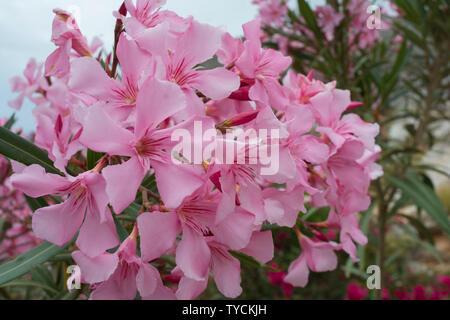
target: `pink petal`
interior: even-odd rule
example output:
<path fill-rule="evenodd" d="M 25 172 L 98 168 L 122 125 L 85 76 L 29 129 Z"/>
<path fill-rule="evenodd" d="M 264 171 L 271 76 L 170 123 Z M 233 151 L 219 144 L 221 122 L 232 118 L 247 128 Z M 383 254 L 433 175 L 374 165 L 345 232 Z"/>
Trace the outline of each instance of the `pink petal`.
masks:
<path fill-rule="evenodd" d="M 141 239 L 141 256 L 143 261 L 151 261 L 160 257 L 173 247 L 177 236 L 181 233 L 181 227 L 177 215 L 173 213 L 150 212 L 152 213 L 143 213 L 137 218 L 139 232 Z M 164 233 L 160 231 L 164 229 Z"/>
<path fill-rule="evenodd" d="M 197 64 L 204 62 L 213 57 L 213 56 L 221 46 L 221 40 L 224 33 L 221 29 L 207 24 L 202 24 L 196 21 L 192 21 L 189 27 L 178 40 L 177 47 L 175 51 L 177 56 L 187 56 L 192 67 Z"/>
<path fill-rule="evenodd" d="M 107 219 L 106 221 L 102 222 L 100 212 L 96 212 L 89 208 L 88 208 L 84 222 L 80 230 L 76 243 L 79 249 L 85 254 L 90 257 L 94 257 L 109 249 L 113 248 L 120 244 L 114 222 L 109 209 L 105 208 L 102 210 L 108 210 Z"/>
<path fill-rule="evenodd" d="M 42 196 L 51 194 L 55 194 L 59 191 L 67 188 L 71 183 L 65 178 L 55 174 L 49 174 L 45 172 L 44 168 L 38 165 L 32 165 L 27 167 L 20 173 L 14 174 L 11 178 L 12 185 L 16 188 L 20 190 L 29 196 L 35 198 Z"/>
<path fill-rule="evenodd" d="M 245 248 L 240 251 L 248 255 L 253 257 L 262 263 L 266 263 L 273 259 L 274 253 L 274 247 L 272 235 L 272 232 L 270 230 L 262 232 L 254 232 L 248 244 Z"/>
<path fill-rule="evenodd" d="M 114 272 L 118 264 L 119 260 L 117 255 L 112 254 L 108 253 L 104 253 L 93 258 L 85 255 L 82 251 L 75 251 L 71 254 L 74 260 L 81 270 L 82 278 L 85 282 L 92 284 L 102 282 L 107 280 Z"/>
<path fill-rule="evenodd" d="M 90 57 L 81 57 L 83 58 L 74 59 L 71 64 L 71 73 L 69 81 L 69 88 L 74 92 L 87 94 L 101 100 L 108 101 L 112 94 L 114 89 L 118 88 L 118 83 L 108 76 L 98 61 Z"/>
<path fill-rule="evenodd" d="M 82 144 L 91 149 L 98 152 L 105 152 L 111 155 L 131 156 L 135 154 L 131 151 L 130 143 L 134 141 L 134 135 L 129 131 L 123 128 L 111 118 L 107 114 L 104 109 L 104 105 L 99 104 L 90 107 L 83 124 L 83 131 L 79 139 Z"/>
<path fill-rule="evenodd" d="M 238 250 L 244 248 L 249 242 L 253 231 L 254 225 L 254 216 L 247 212 L 241 210 L 230 214 L 218 224 L 214 228 L 214 234 L 217 240 L 222 243 L 226 245 L 233 250 Z"/>
<path fill-rule="evenodd" d="M 144 262 L 139 269 L 138 273 L 136 277 L 136 284 L 140 294 L 143 297 L 148 296 L 153 294 L 160 282 L 162 284 L 159 273 L 157 269 L 151 265 Z"/>
<path fill-rule="evenodd" d="M 167 55 L 169 35 L 169 29 L 170 25 L 164 22 L 152 28 L 147 28 L 138 34 L 136 36 L 136 40 L 140 48 L 146 51 L 155 56 L 159 56 L 163 57 Z M 135 29 L 131 21 L 127 23 L 129 28 Z"/>
<path fill-rule="evenodd" d="M 219 253 L 214 250 L 212 257 L 213 260 L 212 265 L 212 271 L 214 278 L 216 284 L 219 291 L 225 296 L 229 298 L 236 298 L 242 293 L 242 289 L 240 285 L 241 281 L 241 275 L 240 262 L 230 254 L 227 252 L 224 254 L 223 252 Z"/>
<path fill-rule="evenodd" d="M 65 45 L 62 46 L 55 50 L 47 59 L 45 63 L 45 76 L 53 76 L 58 78 L 62 78 L 69 74 L 70 70 L 70 63 L 69 56 L 72 45 L 72 40 L 68 40 Z"/>
<path fill-rule="evenodd" d="M 60 246 L 62 246 L 71 240 L 79 229 L 84 217 L 85 206 L 81 205 L 75 207 L 71 198 L 62 203 L 38 209 L 33 215 L 32 222 L 33 231 L 38 238 L 46 240 Z"/>
<path fill-rule="evenodd" d="M 112 276 L 107 280 L 99 285 L 90 295 L 90 300 L 133 300 L 136 296 L 136 276 L 137 272 L 133 272 L 128 269 L 122 269 L 126 267 L 119 265 Z"/>
<path fill-rule="evenodd" d="M 306 261 L 305 255 L 302 254 L 302 255 L 293 262 L 291 264 L 288 270 L 288 273 L 284 279 L 285 282 L 289 283 L 294 286 L 299 287 L 305 287 L 308 282 L 309 272 L 309 270 Z"/>
<path fill-rule="evenodd" d="M 322 126 L 326 126 L 330 127 L 340 119 L 341 115 L 351 103 L 350 95 L 350 91 L 344 90 L 335 89 L 331 91 L 325 91 L 320 93 L 313 97 L 310 101 L 312 106 L 312 110 L 315 115 L 316 119 Z"/>
<path fill-rule="evenodd" d="M 183 226 L 183 234 L 182 239 L 178 245 L 176 252 L 176 263 L 187 277 L 198 281 L 203 280 L 208 277 L 211 255 L 210 250 L 202 234 L 199 234 L 187 226 Z"/>
<path fill-rule="evenodd" d="M 133 85 L 137 86 L 139 80 L 146 67 L 149 63 L 150 56 L 139 48 L 136 42 L 128 37 L 125 33 L 122 33 L 119 40 L 117 48 L 117 55 L 119 60 L 122 73 L 122 78 L 124 82 L 126 78 Z"/>
<path fill-rule="evenodd" d="M 222 194 L 222 198 L 219 204 L 217 211 L 216 220 L 216 224 L 220 223 L 224 219 L 235 210 L 236 204 L 236 184 L 234 176 L 230 171 L 225 174 L 220 176 L 219 180 L 221 188 Z"/>
<path fill-rule="evenodd" d="M 234 73 L 224 68 L 214 68 L 216 69 L 209 70 L 199 71 L 199 76 L 190 84 L 204 94 L 206 96 L 214 100 L 220 100 L 228 97 L 233 92 L 240 88 L 240 78 Z"/>
<path fill-rule="evenodd" d="M 102 172 L 107 182 L 106 191 L 109 197 L 111 205 L 113 206 L 114 211 L 118 214 L 122 212 L 135 200 L 137 192 L 145 176 L 146 170 L 142 166 L 137 157 L 132 157 L 126 162 L 119 165 L 107 166 Z"/>
<path fill-rule="evenodd" d="M 191 165 L 173 164 L 167 164 L 153 160 L 152 165 L 155 171 L 156 180 L 159 192 L 165 204 L 169 208 L 177 208 L 187 196 L 191 195 L 195 191 L 203 185 L 204 181 L 194 170 Z M 173 191 L 175 187 L 176 192 Z"/>
<path fill-rule="evenodd" d="M 156 288 L 154 292 L 150 295 L 144 296 L 142 296 L 142 300 L 176 300 L 177 298 L 173 291 L 167 287 L 162 284 L 162 281 Z"/>
<path fill-rule="evenodd" d="M 176 295 L 177 299 L 182 300 L 192 300 L 198 297 L 206 288 L 207 287 L 208 279 L 198 281 L 191 279 L 187 277 L 182 277 L 178 285 L 178 290 L 177 288 Z"/>
<path fill-rule="evenodd" d="M 154 128 L 163 121 L 178 112 L 184 109 L 186 105 L 185 97 L 179 86 L 173 83 L 165 81 L 161 81 L 154 78 L 149 78 L 142 86 L 138 95 L 136 104 L 137 110 L 136 136 L 141 137 L 148 128 Z"/>

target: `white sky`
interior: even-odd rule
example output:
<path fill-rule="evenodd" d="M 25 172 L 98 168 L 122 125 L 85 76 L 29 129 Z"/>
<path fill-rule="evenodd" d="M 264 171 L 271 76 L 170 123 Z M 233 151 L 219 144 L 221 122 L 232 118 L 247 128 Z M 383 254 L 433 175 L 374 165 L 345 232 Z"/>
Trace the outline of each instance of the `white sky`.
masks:
<path fill-rule="evenodd" d="M 79 8 L 79 26 L 89 40 L 94 36 L 99 36 L 103 41 L 106 48 L 112 47 L 113 33 L 115 22 L 111 12 L 118 9 L 123 0 L 18 0 L 10 1 L 2 0 L 0 6 L 0 29 L 2 33 L 0 40 L 0 117 L 9 117 L 15 111 L 7 105 L 7 101 L 16 96 L 10 92 L 9 79 L 14 76 L 21 74 L 30 57 L 34 57 L 42 63 L 55 48 L 50 41 L 53 16 L 52 9 L 57 8 L 69 10 L 73 8 Z M 236 37 L 242 34 L 241 25 L 253 19 L 257 13 L 257 7 L 251 4 L 251 0 L 168 0 L 165 8 L 172 10 L 184 17 L 191 15 L 198 21 L 217 26 L 226 26 L 227 30 Z M 17 113 L 18 125 L 28 132 L 33 131 L 35 126 L 31 111 L 31 103 L 25 103 L 21 111 Z M 310 3 L 322 3 L 324 0 L 310 0 Z"/>

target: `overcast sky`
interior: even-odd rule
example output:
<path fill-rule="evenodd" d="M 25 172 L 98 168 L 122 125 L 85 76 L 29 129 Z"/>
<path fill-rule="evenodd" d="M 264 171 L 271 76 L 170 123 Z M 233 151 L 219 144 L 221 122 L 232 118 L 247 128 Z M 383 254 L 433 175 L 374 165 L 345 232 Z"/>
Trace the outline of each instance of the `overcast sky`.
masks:
<path fill-rule="evenodd" d="M 14 111 L 6 103 L 16 96 L 10 92 L 9 79 L 16 75 L 22 74 L 24 68 L 30 57 L 34 57 L 42 63 L 55 48 L 50 41 L 53 16 L 52 9 L 57 8 L 69 10 L 75 8 L 79 13 L 79 24 L 85 36 L 90 40 L 94 36 L 99 36 L 103 41 L 106 48 L 112 47 L 114 25 L 115 21 L 111 13 L 118 9 L 123 0 L 23 0 L 6 1 L 2 0 L 0 6 L 0 29 L 2 33 L 0 40 L 0 65 L 1 69 L 0 78 L 0 117 L 9 117 Z M 185 17 L 191 15 L 201 22 L 219 26 L 226 26 L 227 30 L 236 37 L 241 35 L 241 25 L 253 19 L 257 13 L 257 8 L 251 4 L 252 0 L 168 0 L 165 7 Z M 34 122 L 31 112 L 33 106 L 29 103 L 25 103 L 21 111 L 17 113 L 18 125 L 24 128 L 28 132 L 34 129 Z M 310 0 L 310 3 L 321 3 L 325 0 Z"/>

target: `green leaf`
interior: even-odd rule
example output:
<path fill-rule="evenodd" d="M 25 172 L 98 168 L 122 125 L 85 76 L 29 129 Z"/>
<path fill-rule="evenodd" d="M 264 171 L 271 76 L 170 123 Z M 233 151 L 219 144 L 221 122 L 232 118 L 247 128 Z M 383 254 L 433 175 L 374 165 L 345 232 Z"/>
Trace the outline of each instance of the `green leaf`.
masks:
<path fill-rule="evenodd" d="M 41 244 L 21 255 L 20 255 L 14 260 L 0 266 L 0 285 L 4 284 L 23 275 L 27 273 L 35 266 L 39 264 L 47 261 L 54 256 L 62 251 L 71 244 L 71 242 L 67 244 L 62 248 L 49 242 L 45 242 Z"/>
<path fill-rule="evenodd" d="M 303 0 L 298 0 L 298 4 L 300 12 L 300 13 L 303 17 L 304 18 L 309 29 L 311 29 L 320 43 L 322 43 L 322 40 L 323 36 L 321 31 L 319 27 L 313 11 L 312 10 L 307 1 Z"/>
<path fill-rule="evenodd" d="M 397 223 L 397 226 L 402 229 L 409 235 L 410 235 L 412 240 L 421 246 L 426 250 L 432 254 L 439 263 L 443 263 L 443 262 L 439 254 L 439 253 L 435 247 L 427 242 L 421 240 L 415 232 L 408 226 L 403 224 Z"/>
<path fill-rule="evenodd" d="M 230 250 L 230 254 L 236 258 L 242 263 L 258 268 L 261 268 L 268 271 L 277 271 L 277 270 L 267 265 L 261 263 L 257 260 L 252 257 L 245 254 L 244 253 Z"/>
<path fill-rule="evenodd" d="M 12 126 L 16 123 L 15 112 L 8 120 L 4 125 L 3 127 L 7 129 L 7 130 L 11 130 Z"/>
<path fill-rule="evenodd" d="M 37 147 L 37 146 L 16 134 L 3 127 L 0 127 L 0 154 L 2 154 L 8 158 L 19 162 L 28 166 L 28 165 L 37 164 L 43 167 L 49 173 L 64 175 L 59 170 L 54 167 L 52 161 L 48 158 L 48 154 L 43 150 Z"/>
<path fill-rule="evenodd" d="M 1 239 L 3 232 L 3 228 L 5 220 L 5 219 L 4 217 L 0 217 L 0 239 Z"/>
<path fill-rule="evenodd" d="M 320 222 L 325 221 L 328 217 L 330 211 L 330 207 L 325 207 L 319 208 L 313 207 L 307 211 L 306 214 L 302 215 L 301 218 L 303 221 L 312 222 Z"/>
<path fill-rule="evenodd" d="M 403 31 L 404 36 L 418 47 L 424 50 L 426 50 L 426 42 L 424 42 L 422 38 L 418 35 L 416 31 L 414 31 L 403 25 L 398 23 L 394 24 L 398 30 L 399 29 L 402 33 Z"/>
<path fill-rule="evenodd" d="M 399 215 L 401 216 L 408 220 L 411 226 L 413 226 L 416 230 L 418 234 L 421 239 L 428 242 L 433 245 L 434 245 L 434 240 L 432 235 L 428 228 L 426 228 L 422 222 L 418 219 L 414 217 L 408 215 L 402 214 Z"/>
<path fill-rule="evenodd" d="M 31 275 L 34 281 L 38 282 L 46 286 L 43 288 L 47 294 L 47 295 L 51 296 L 52 295 L 57 291 L 55 282 L 51 273 L 45 265 L 42 264 L 37 266 L 31 270 Z"/>
<path fill-rule="evenodd" d="M 138 203 L 136 202 L 132 202 L 129 207 L 126 208 L 123 212 L 123 213 L 118 216 L 116 216 L 120 218 L 125 217 L 129 218 L 129 220 L 134 221 L 136 220 L 139 212 L 142 206 Z"/>
<path fill-rule="evenodd" d="M 153 192 L 157 192 L 157 188 L 156 179 L 154 174 L 150 175 L 148 175 L 143 181 L 141 185 L 147 189 L 153 191 Z"/>
<path fill-rule="evenodd" d="M 215 55 L 214 57 L 194 67 L 197 68 L 199 69 L 197 70 L 209 70 L 221 67 L 223 67 L 223 66 L 219 61 L 217 56 Z"/>
<path fill-rule="evenodd" d="M 87 166 L 88 170 L 89 170 L 93 169 L 96 165 L 98 161 L 104 154 L 102 153 L 96 152 L 89 149 L 88 148 L 87 155 Z"/>
<path fill-rule="evenodd" d="M 446 178 L 450 178 L 450 174 L 445 171 L 438 168 L 433 165 L 429 164 L 419 164 L 421 165 L 417 165 L 416 168 L 432 171 L 436 172 L 442 175 L 448 177 Z"/>
<path fill-rule="evenodd" d="M 4 284 L 0 284 L 0 287 L 17 286 L 26 286 L 37 287 L 53 293 L 57 293 L 59 292 L 55 289 L 47 285 L 37 281 L 31 280 L 21 279 L 17 279 Z"/>
<path fill-rule="evenodd" d="M 399 73 L 403 67 L 405 65 L 411 51 L 409 47 L 407 46 L 407 42 L 405 39 L 402 44 L 400 49 L 397 55 L 396 60 L 393 67 L 391 72 L 387 74 L 387 77 L 382 81 L 390 82 L 397 77 L 398 77 Z"/>
<path fill-rule="evenodd" d="M 116 227 L 117 232 L 120 242 L 123 242 L 129 235 L 128 231 L 125 228 L 115 216 L 113 216 Z"/>
<path fill-rule="evenodd" d="M 27 203 L 31 210 L 34 212 L 38 209 L 43 207 L 47 207 L 48 205 L 47 201 L 42 197 L 36 198 L 32 198 L 26 195 L 24 195 Z"/>
<path fill-rule="evenodd" d="M 418 176 L 412 172 L 408 172 L 406 176 L 403 180 L 395 177 L 389 176 L 386 177 L 390 183 L 402 190 L 402 192 L 406 195 L 418 206 L 426 211 L 439 225 L 449 236 L 450 234 L 450 222 L 446 211 L 439 198 L 434 191 L 429 186 L 422 182 Z"/>

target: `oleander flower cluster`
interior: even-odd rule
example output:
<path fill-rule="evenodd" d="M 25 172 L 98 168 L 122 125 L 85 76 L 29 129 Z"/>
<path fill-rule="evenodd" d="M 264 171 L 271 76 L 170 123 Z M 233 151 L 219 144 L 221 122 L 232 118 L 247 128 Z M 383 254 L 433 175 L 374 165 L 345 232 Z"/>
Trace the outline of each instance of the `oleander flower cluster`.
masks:
<path fill-rule="evenodd" d="M 323 41 L 332 42 L 335 38 L 335 29 L 344 27 L 347 32 L 347 39 L 349 47 L 362 50 L 372 48 L 376 42 L 381 41 L 381 31 L 388 29 L 390 26 L 388 19 L 381 19 L 381 14 L 387 14 L 386 7 L 380 7 L 380 13 L 376 12 L 372 2 L 368 0 L 351 0 L 346 2 L 345 6 L 337 8 L 328 4 L 315 6 L 314 13 L 318 26 L 324 37 Z M 307 25 L 307 23 L 302 16 L 296 18 L 296 21 L 291 21 L 288 14 L 290 0 L 253 0 L 253 4 L 257 5 L 260 18 L 264 26 L 272 27 L 282 32 L 277 32 L 273 35 L 266 34 L 266 39 L 271 40 L 278 44 L 281 51 L 287 53 L 290 48 L 301 48 L 307 51 L 311 49 L 304 42 L 296 39 L 296 34 L 301 34 L 310 39 L 316 39 L 315 34 Z M 368 20 L 376 15 L 379 21 L 371 20 L 370 22 L 373 26 L 369 30 L 368 25 Z M 394 12 L 396 9 L 394 4 L 390 4 Z M 344 21 L 345 16 L 349 18 L 349 21 Z"/>
<path fill-rule="evenodd" d="M 223 296 L 234 298 L 242 294 L 240 256 L 250 256 L 263 264 L 273 260 L 274 247 L 269 224 L 293 229 L 298 237 L 300 254 L 290 267 L 283 281 L 298 287 L 306 287 L 310 272 L 324 272 L 337 268 L 337 251 L 345 251 L 356 262 L 356 243 L 364 245 L 368 240 L 358 227 L 358 213 L 369 208 L 368 186 L 383 173 L 375 161 L 381 150 L 374 142 L 380 128 L 376 124 L 368 123 L 349 111 L 361 104 L 351 100 L 351 92 L 337 88 L 336 82 L 325 83 L 314 78 L 314 72 L 302 75 L 289 70 L 292 59 L 275 50 L 262 48 L 261 20 L 257 19 L 242 25 L 245 39 L 235 38 L 222 29 L 198 22 L 192 17 L 184 18 L 163 8 L 164 0 L 126 0 L 114 16 L 117 21 L 115 33 L 116 43 L 113 53 L 105 53 L 97 39 L 88 43 L 70 13 L 56 9 L 51 40 L 57 48 L 41 67 L 32 59 L 25 72 L 25 79 L 17 78 L 12 81 L 13 88 L 20 96 L 10 105 L 19 109 L 25 96 L 36 104 L 33 113 L 37 124 L 35 144 L 46 150 L 60 174 L 47 173 L 43 167 L 14 165 L 13 186 L 33 198 L 50 195 L 61 200 L 35 211 L 32 217 L 32 228 L 37 237 L 61 246 L 75 240 L 76 249 L 71 255 L 81 270 L 83 282 L 91 285 L 90 299 L 134 299 L 137 295 L 143 299 L 196 299 L 212 279 Z M 132 206 L 141 208 L 128 236 L 120 242 L 117 224 Z M 327 220 L 310 223 L 303 219 L 309 208 L 330 207 Z M 276 154 L 277 171 L 264 174 L 268 163 L 264 153 Z M 194 139 L 181 147 L 174 137 L 179 131 L 192 133 Z M 217 133 L 215 145 L 223 147 L 207 151 L 210 131 Z M 200 147 L 202 161 L 193 161 L 189 155 Z M 328 229 L 340 233 L 337 242 L 326 237 Z M 89 167 L 86 160 L 93 154 L 99 155 L 94 166 Z M 144 182 L 154 178 L 156 188 L 151 188 Z M 249 131 L 263 133 L 245 138 Z M 218 150 L 226 151 L 226 162 Z"/>

